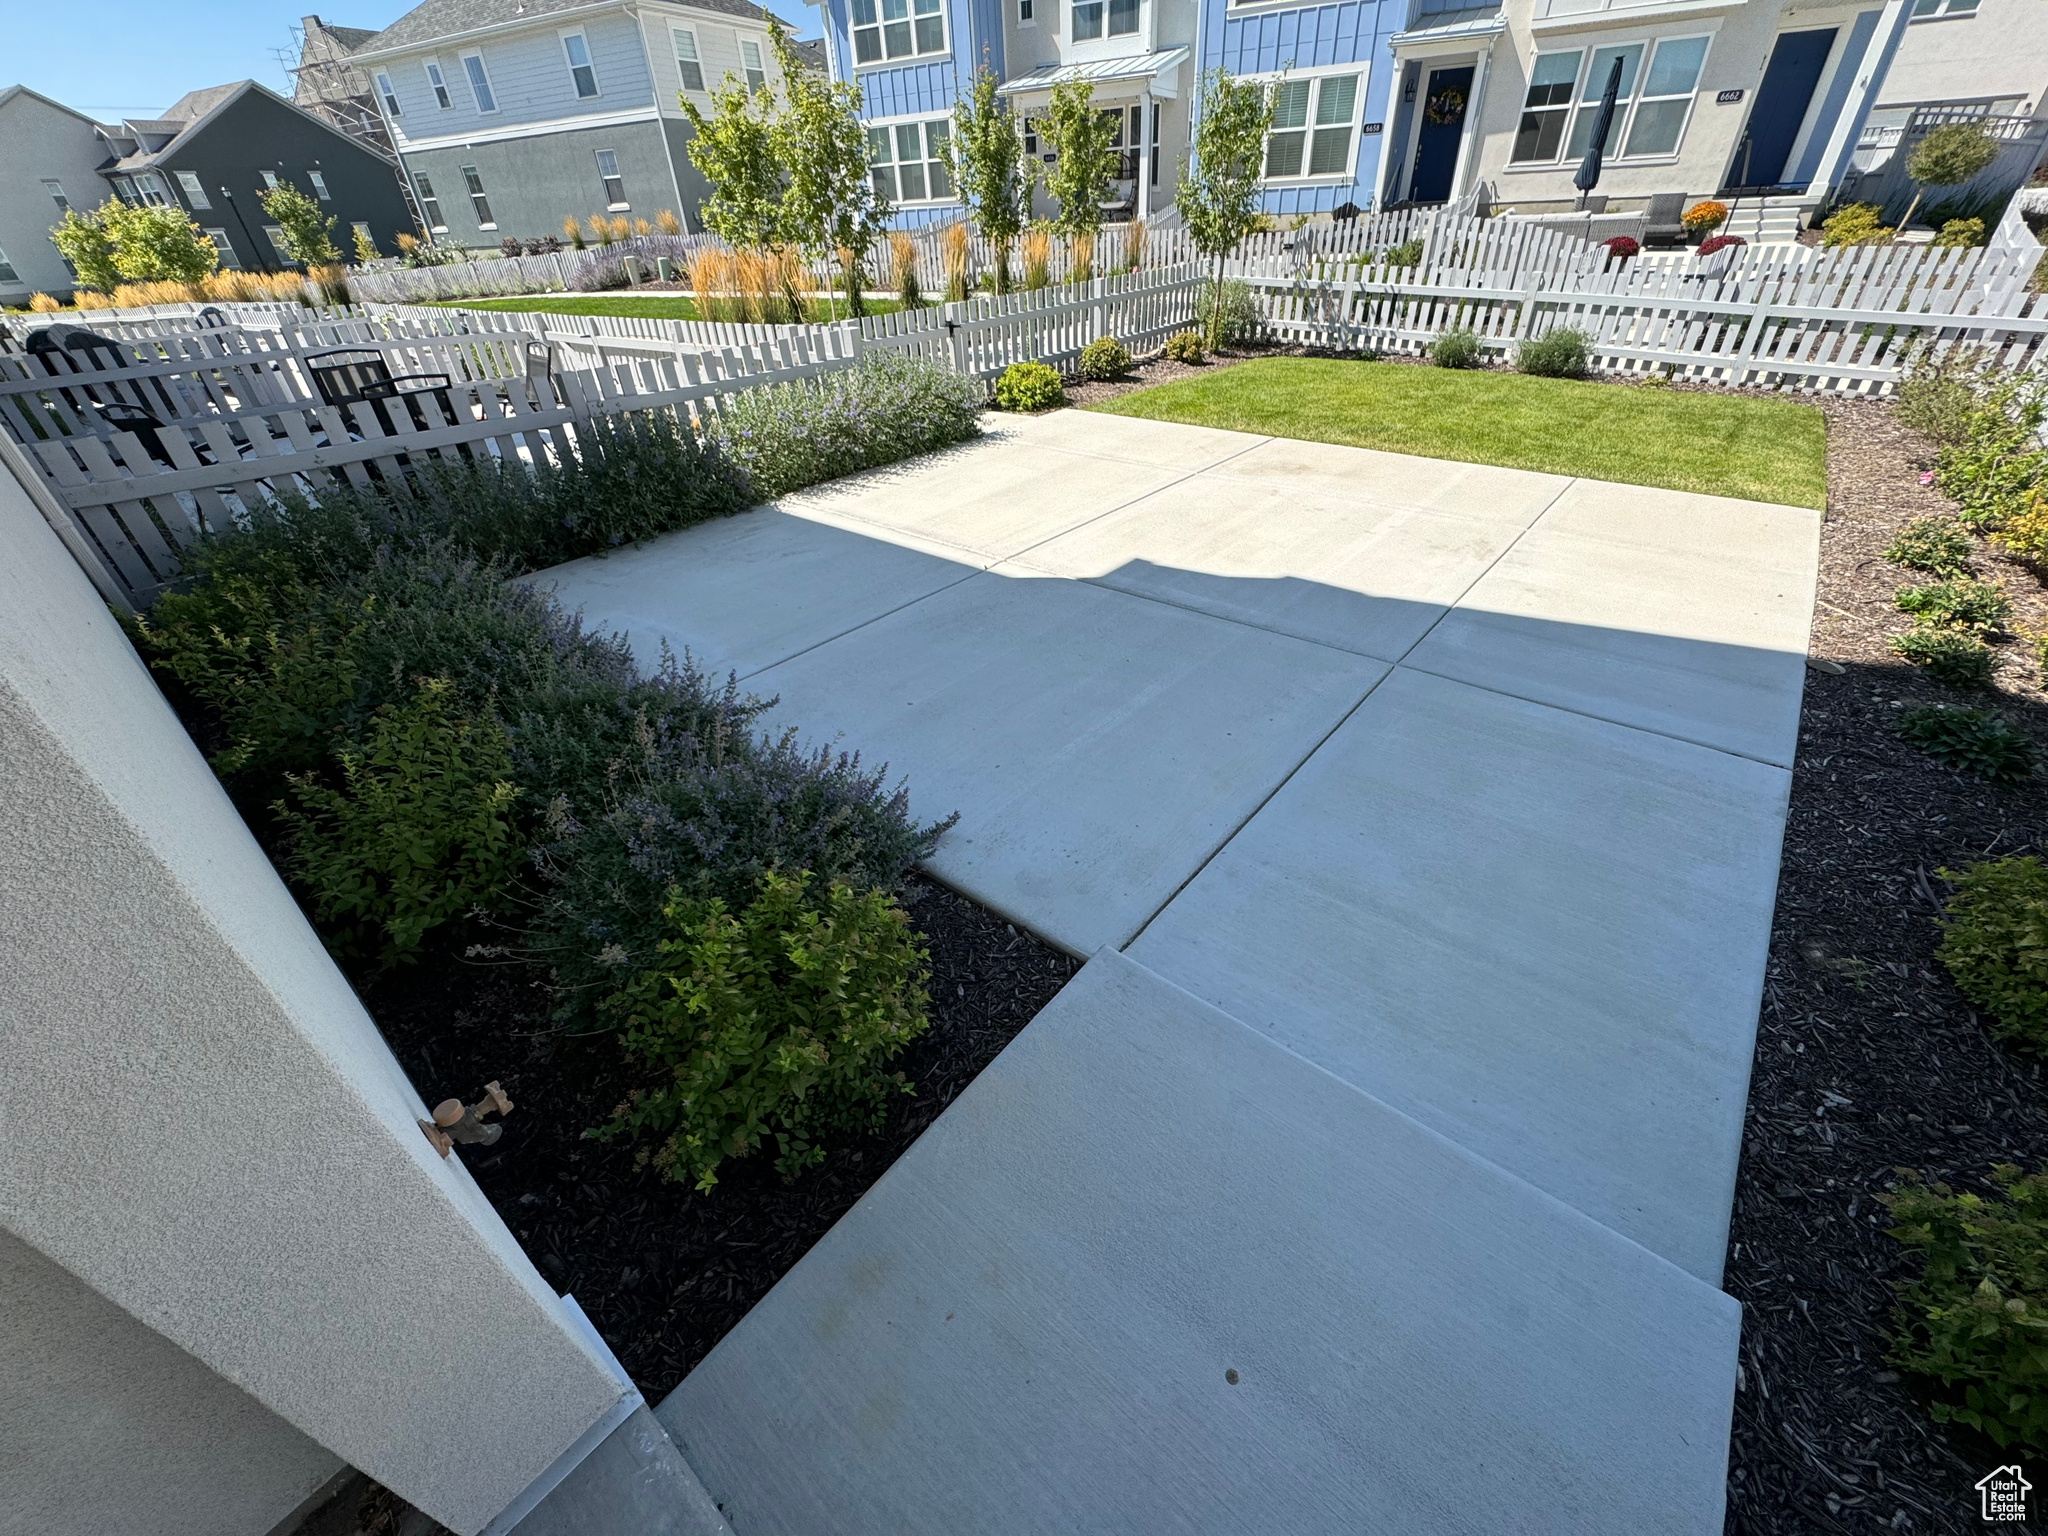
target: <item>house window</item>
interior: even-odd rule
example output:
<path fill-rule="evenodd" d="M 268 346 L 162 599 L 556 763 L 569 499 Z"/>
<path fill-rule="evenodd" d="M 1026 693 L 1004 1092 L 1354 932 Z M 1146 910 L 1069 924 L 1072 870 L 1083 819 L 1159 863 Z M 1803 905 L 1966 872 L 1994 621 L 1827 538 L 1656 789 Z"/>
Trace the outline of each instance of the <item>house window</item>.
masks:
<path fill-rule="evenodd" d="M 1034 7 L 1033 0 L 1018 0 L 1018 20 L 1020 25 L 1034 25 Z"/>
<path fill-rule="evenodd" d="M 445 232 L 447 226 L 429 177 L 424 173 L 415 173 L 414 181 L 422 216 L 432 232 Z"/>
<path fill-rule="evenodd" d="M 491 208 L 477 168 L 473 166 L 464 166 L 460 168 L 472 201 L 474 213 L 480 228 L 489 229 L 496 227 Z"/>
<path fill-rule="evenodd" d="M 1351 174 L 1355 116 L 1360 78 L 1357 74 L 1332 74 L 1277 82 L 1273 88 L 1274 113 L 1267 143 L 1266 176 L 1278 178 L 1339 176 Z"/>
<path fill-rule="evenodd" d="M 170 206 L 172 200 L 161 177 L 152 171 L 136 174 L 132 179 L 131 187 L 136 199 L 146 206 Z"/>
<path fill-rule="evenodd" d="M 629 207 L 614 150 L 606 149 L 594 152 L 606 200 L 610 208 L 615 210 Z"/>
<path fill-rule="evenodd" d="M 218 253 L 219 264 L 222 268 L 240 270 L 241 264 L 225 228 L 207 228 L 203 232 L 206 237 L 214 246 Z"/>
<path fill-rule="evenodd" d="M 1659 40 L 1633 113 L 1623 152 L 1625 156 L 1665 156 L 1676 152 L 1694 100 L 1694 94 L 1709 39 L 1702 37 Z"/>
<path fill-rule="evenodd" d="M 1573 88 L 1576 82 L 1582 54 L 1580 50 L 1538 55 L 1533 66 L 1523 112 L 1511 155 L 1511 162 L 1555 160 L 1562 142 Z"/>
<path fill-rule="evenodd" d="M 68 212 L 71 207 L 60 180 L 44 178 L 41 183 L 46 192 L 50 195 L 60 214 Z"/>
<path fill-rule="evenodd" d="M 947 46 L 941 0 L 852 0 L 856 64 L 862 64 L 946 52 Z M 1100 0 L 1094 0 L 1099 15 Z"/>
<path fill-rule="evenodd" d="M 190 207 L 195 210 L 209 210 L 211 205 L 200 178 L 194 173 L 187 171 L 174 172 Z"/>
<path fill-rule="evenodd" d="M 275 190 L 279 185 L 279 178 L 275 172 L 268 170 L 260 171 L 266 190 Z"/>
<path fill-rule="evenodd" d="M 1141 0 L 1108 0 L 1108 33 L 1112 36 L 1134 35 L 1138 30 Z"/>
<path fill-rule="evenodd" d="M 1623 127 L 1637 83 L 1645 47 L 1641 42 L 1595 48 L 1580 86 L 1578 105 L 1567 142 L 1567 158 L 1581 160 L 1591 147 L 1592 131 L 1599 114 L 1600 103 L 1617 61 L 1620 65 L 1617 104 L 1602 151 L 1607 158 L 1617 155 L 1623 141 Z"/>
<path fill-rule="evenodd" d="M 308 174 L 319 201 L 331 201 L 331 194 L 322 172 L 317 169 L 311 169 Z"/>
<path fill-rule="evenodd" d="M 20 282 L 18 272 L 6 256 L 4 249 L 0 249 L 0 283 L 14 284 Z"/>
<path fill-rule="evenodd" d="M 701 93 L 706 89 L 697 40 L 693 32 L 677 29 L 672 34 L 680 81 L 683 88 Z"/>
<path fill-rule="evenodd" d="M 868 137 L 873 180 L 878 192 L 892 202 L 950 201 L 954 195 L 948 154 L 950 119 L 941 118 L 925 121 L 869 126 Z"/>
<path fill-rule="evenodd" d="M 581 31 L 562 33 L 562 40 L 574 87 L 579 100 L 598 96 L 599 91 L 585 36 Z"/>
<path fill-rule="evenodd" d="M 375 250 L 375 237 L 370 225 L 365 221 L 353 221 L 352 226 L 353 234 L 361 243 L 367 245 L 370 249 Z"/>
<path fill-rule="evenodd" d="M 402 116 L 400 105 L 387 73 L 379 71 L 374 77 L 378 93 L 389 116 L 395 119 Z"/>
<path fill-rule="evenodd" d="M 1915 0 L 1911 14 L 1912 19 L 1917 20 L 1938 16 L 1952 16 L 1973 14 L 1976 10 L 1980 0 Z"/>
<path fill-rule="evenodd" d="M 480 52 L 462 55 L 462 61 L 480 113 L 491 113 L 497 110 L 489 79 Z"/>
<path fill-rule="evenodd" d="M 1097 39 L 1102 36 L 1103 18 L 1105 0 L 1079 0 L 1071 7 L 1072 29 L 1072 39 L 1076 41 Z"/>
<path fill-rule="evenodd" d="M 743 65 L 749 90 L 760 90 L 766 85 L 766 78 L 759 42 L 748 39 L 740 39 L 740 46 Z"/>
<path fill-rule="evenodd" d="M 437 60 L 429 59 L 423 65 L 438 108 L 445 110 L 452 110 L 452 99 L 442 69 Z"/>
<path fill-rule="evenodd" d="M 262 227 L 278 259 L 288 264 L 292 263 L 294 259 L 288 247 L 283 229 L 276 225 L 267 225 Z"/>

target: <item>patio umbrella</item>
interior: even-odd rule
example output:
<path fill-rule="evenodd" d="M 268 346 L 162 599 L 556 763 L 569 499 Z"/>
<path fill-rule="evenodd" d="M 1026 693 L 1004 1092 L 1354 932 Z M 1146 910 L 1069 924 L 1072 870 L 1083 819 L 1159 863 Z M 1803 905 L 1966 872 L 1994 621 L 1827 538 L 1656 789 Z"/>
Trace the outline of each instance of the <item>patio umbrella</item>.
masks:
<path fill-rule="evenodd" d="M 1588 151 L 1574 177 L 1574 185 L 1581 193 L 1580 204 L 1584 205 L 1584 195 L 1597 186 L 1602 169 L 1604 143 L 1610 129 L 1616 105 L 1623 64 L 1621 57 L 1616 57 L 1597 110 Z"/>

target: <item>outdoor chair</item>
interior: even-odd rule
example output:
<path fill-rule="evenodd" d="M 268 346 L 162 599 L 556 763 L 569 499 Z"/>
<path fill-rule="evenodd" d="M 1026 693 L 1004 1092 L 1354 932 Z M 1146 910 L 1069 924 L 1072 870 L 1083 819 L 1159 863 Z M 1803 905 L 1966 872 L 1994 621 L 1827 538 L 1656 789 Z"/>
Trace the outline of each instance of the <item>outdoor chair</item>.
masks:
<path fill-rule="evenodd" d="M 306 357 L 303 361 L 324 404 L 339 408 L 367 404 L 386 436 L 398 435 L 389 408 L 394 400 L 403 405 L 414 430 L 424 432 L 435 426 L 459 424 L 449 393 L 452 379 L 445 373 L 393 377 L 382 352 L 368 349 L 339 349 Z M 439 406 L 440 418 L 430 422 L 424 403 L 429 397 Z"/>
<path fill-rule="evenodd" d="M 1646 224 L 1642 240 L 1644 245 L 1680 245 L 1684 243 L 1686 233 L 1680 219 L 1686 205 L 1686 193 L 1657 193 L 1649 197 L 1644 213 Z"/>

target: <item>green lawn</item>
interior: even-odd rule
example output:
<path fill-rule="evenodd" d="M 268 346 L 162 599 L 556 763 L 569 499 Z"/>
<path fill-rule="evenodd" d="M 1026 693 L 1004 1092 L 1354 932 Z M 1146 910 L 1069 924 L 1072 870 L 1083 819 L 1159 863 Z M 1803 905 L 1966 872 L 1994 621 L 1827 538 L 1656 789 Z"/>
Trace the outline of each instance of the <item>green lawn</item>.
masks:
<path fill-rule="evenodd" d="M 1819 408 L 1791 401 L 1532 377 L 1513 373 L 1311 358 L 1264 358 L 1120 397 L 1089 409 L 1116 414 L 1815 508 L 1825 506 L 1825 427 Z"/>
<path fill-rule="evenodd" d="M 641 295 L 564 296 L 556 293 L 502 298 L 439 301 L 442 307 L 584 315 L 606 315 L 671 319 L 696 319 L 701 317 L 690 296 L 677 294 Z M 829 306 L 823 299 L 814 301 L 814 318 L 847 317 L 844 298 Z M 900 301 L 868 298 L 865 305 L 870 313 L 888 312 L 900 309 Z"/>

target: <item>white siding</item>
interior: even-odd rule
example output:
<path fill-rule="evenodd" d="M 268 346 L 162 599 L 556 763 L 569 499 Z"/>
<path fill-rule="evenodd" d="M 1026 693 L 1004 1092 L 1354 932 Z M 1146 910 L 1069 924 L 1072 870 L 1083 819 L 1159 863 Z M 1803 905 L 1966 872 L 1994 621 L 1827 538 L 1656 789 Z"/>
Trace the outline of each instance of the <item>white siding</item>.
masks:
<path fill-rule="evenodd" d="M 563 25 L 558 19 L 540 17 L 532 31 L 494 37 L 479 44 L 422 46 L 419 50 L 369 67 L 388 74 L 403 110 L 398 126 L 409 141 L 496 130 L 522 123 L 619 112 L 649 106 L 653 87 L 634 23 L 622 14 L 591 17 L 582 22 L 600 92 L 592 98 L 578 98 L 560 36 Z M 482 53 L 497 107 L 495 113 L 479 114 L 461 56 L 470 52 Z M 428 58 L 437 59 L 447 80 L 453 105 L 448 111 L 437 107 L 423 66 Z"/>
<path fill-rule="evenodd" d="M 656 98 L 664 115 L 681 116 L 678 100 L 681 84 L 670 36 L 671 27 L 695 32 L 706 88 L 704 93 L 691 93 L 691 99 L 701 110 L 710 110 L 709 92 L 718 88 L 727 73 L 742 81 L 746 75 L 738 43 L 741 35 L 758 41 L 764 66 L 771 80 L 780 84 L 765 26 L 726 13 L 649 5 L 643 12 Z"/>

